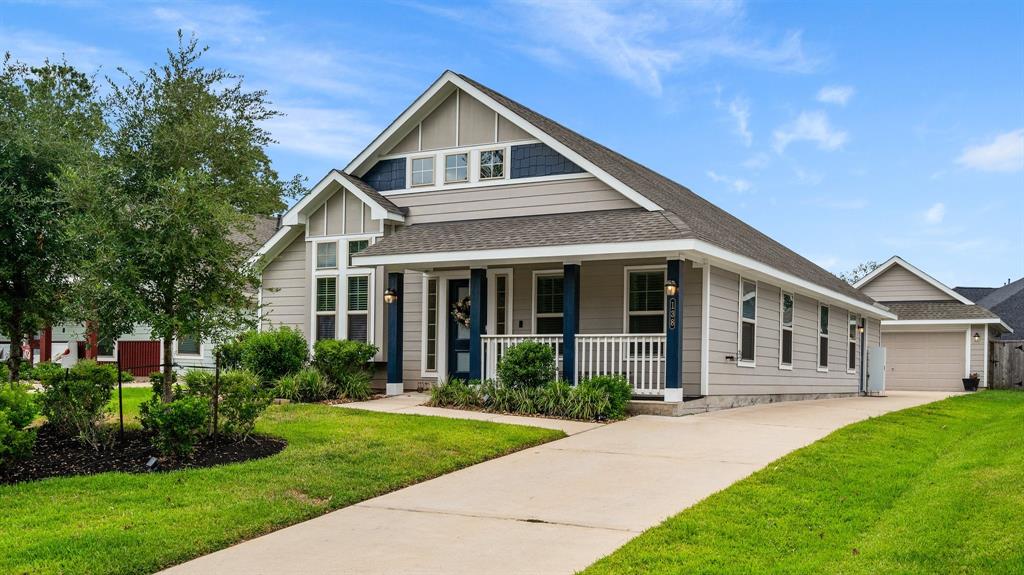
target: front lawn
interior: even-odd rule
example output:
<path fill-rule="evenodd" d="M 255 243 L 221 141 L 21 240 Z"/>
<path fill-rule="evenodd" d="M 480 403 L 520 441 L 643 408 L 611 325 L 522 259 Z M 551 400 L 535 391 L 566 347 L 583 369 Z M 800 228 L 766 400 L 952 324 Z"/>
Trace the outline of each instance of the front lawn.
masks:
<path fill-rule="evenodd" d="M 271 407 L 258 423 L 256 431 L 285 438 L 289 445 L 282 453 L 265 459 L 216 467 L 150 474 L 105 473 L 100 475 L 49 479 L 0 487 L 0 573 L 149 573 L 274 530 L 474 463 L 565 436 L 559 431 L 435 417 L 384 414 L 319 405 L 300 404 Z M 125 389 L 126 421 L 150 390 Z"/>
<path fill-rule="evenodd" d="M 761 471 L 651 529 L 585 571 L 587 575 L 633 573 L 1024 573 L 1024 393 L 988 391 L 881 416 L 843 428 L 818 442 L 782 458 Z"/>

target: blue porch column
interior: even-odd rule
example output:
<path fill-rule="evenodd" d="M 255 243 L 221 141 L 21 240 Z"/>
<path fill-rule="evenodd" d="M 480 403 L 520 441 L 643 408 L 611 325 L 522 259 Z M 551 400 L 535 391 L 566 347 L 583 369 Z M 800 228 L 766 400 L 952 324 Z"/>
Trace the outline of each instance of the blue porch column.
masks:
<path fill-rule="evenodd" d="M 487 288 L 486 269 L 480 268 L 472 268 L 470 274 L 470 365 L 469 376 L 471 380 L 478 380 L 482 378 L 483 352 L 481 337 L 486 331 L 485 327 L 487 319 Z"/>
<path fill-rule="evenodd" d="M 674 282 L 677 290 L 675 295 L 669 295 L 666 290 L 666 385 L 664 401 L 683 401 L 682 377 L 682 313 L 683 291 L 683 261 L 678 259 L 672 259 L 667 261 L 667 283 Z"/>
<path fill-rule="evenodd" d="M 564 264 L 563 283 L 563 379 L 571 385 L 578 383 L 576 375 L 575 355 L 575 337 L 579 330 L 580 282 L 580 264 Z"/>
<path fill-rule="evenodd" d="M 392 395 L 402 394 L 404 390 L 403 379 L 403 328 L 404 274 L 399 272 L 390 272 L 388 276 L 388 288 L 396 294 L 397 298 L 393 303 L 387 304 L 387 372 L 386 395 Z"/>

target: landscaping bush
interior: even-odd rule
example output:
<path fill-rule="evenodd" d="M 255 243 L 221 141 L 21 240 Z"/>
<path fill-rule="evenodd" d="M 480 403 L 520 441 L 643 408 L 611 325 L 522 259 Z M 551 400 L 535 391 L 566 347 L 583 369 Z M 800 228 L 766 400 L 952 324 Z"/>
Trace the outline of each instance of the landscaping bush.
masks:
<path fill-rule="evenodd" d="M 242 354 L 247 336 L 258 332 L 250 331 L 238 335 L 218 345 L 215 353 L 219 353 L 221 368 L 227 370 L 238 369 L 242 369 Z"/>
<path fill-rule="evenodd" d="M 566 416 L 573 419 L 584 420 L 594 420 L 608 413 L 611 405 L 607 391 L 597 387 L 579 385 L 572 388 L 566 410 Z"/>
<path fill-rule="evenodd" d="M 558 417 L 564 417 L 568 408 L 568 404 L 572 390 L 572 386 L 561 380 L 555 380 L 539 388 L 536 399 L 537 408 L 539 412 L 548 415 Z"/>
<path fill-rule="evenodd" d="M 162 372 L 152 372 L 149 377 L 152 391 L 155 396 L 161 397 L 163 393 L 163 381 L 164 377 Z M 172 371 L 172 386 L 174 385 L 177 379 L 177 374 Z"/>
<path fill-rule="evenodd" d="M 182 397 L 168 403 L 164 403 L 155 395 L 150 401 L 140 406 L 140 418 L 143 428 L 154 434 L 154 445 L 162 455 L 186 457 L 192 453 L 198 440 L 208 432 L 210 419 L 210 405 L 206 398 L 195 396 Z"/>
<path fill-rule="evenodd" d="M 451 407 L 462 408 L 483 406 L 484 400 L 481 391 L 481 384 L 478 380 L 468 381 L 452 378 L 431 387 L 430 391 L 431 397 L 427 405 L 442 407 Z"/>
<path fill-rule="evenodd" d="M 279 379 L 273 393 L 277 397 L 302 402 L 318 402 L 337 398 L 337 391 L 319 371 L 313 368 L 305 368 L 297 373 L 285 376 Z"/>
<path fill-rule="evenodd" d="M 10 369 L 5 362 L 0 364 L 0 383 L 5 383 L 9 382 L 11 378 Z"/>
<path fill-rule="evenodd" d="M 555 354 L 553 349 L 550 345 L 528 340 L 507 349 L 499 361 L 497 367 L 498 379 L 505 386 L 512 388 L 537 388 L 549 382 L 554 378 L 556 370 Z"/>
<path fill-rule="evenodd" d="M 215 374 L 207 370 L 199 369 L 190 369 L 183 374 L 182 379 L 184 386 L 176 386 L 175 391 L 175 397 L 182 396 L 196 396 L 209 398 L 212 402 L 213 389 L 215 381 Z"/>
<path fill-rule="evenodd" d="M 42 389 L 39 399 L 42 413 L 59 433 L 75 436 L 87 444 L 98 449 L 110 437 L 102 425 L 108 411 L 108 406 L 117 378 L 117 371 L 114 366 L 100 365 L 91 360 L 82 360 L 65 373 L 62 371 L 49 374 L 41 381 Z"/>
<path fill-rule="evenodd" d="M 40 362 L 31 367 L 26 364 L 23 365 L 19 372 L 19 379 L 24 381 L 35 380 L 39 381 L 55 375 L 64 373 L 65 369 L 59 364 L 51 362 Z"/>
<path fill-rule="evenodd" d="M 581 382 L 578 387 L 588 387 L 602 390 L 608 394 L 609 407 L 598 415 L 611 419 L 618 419 L 625 417 L 628 404 L 632 397 L 632 387 L 626 377 L 615 375 L 594 376 Z"/>
<path fill-rule="evenodd" d="M 241 366 L 259 376 L 266 382 L 273 382 L 285 375 L 296 372 L 305 365 L 308 355 L 307 342 L 301 333 L 288 327 L 282 327 L 278 329 L 261 332 L 253 332 L 246 335 L 241 344 Z"/>
<path fill-rule="evenodd" d="M 31 452 L 35 439 L 35 431 L 26 429 L 33 421 L 37 413 L 37 407 L 26 386 L 15 384 L 4 384 L 0 391 L 0 469 L 10 462 L 27 457 Z"/>
<path fill-rule="evenodd" d="M 221 396 L 218 413 L 220 419 L 223 423 L 223 429 L 226 434 L 246 438 L 252 432 L 256 420 L 269 406 L 272 398 L 270 391 L 263 386 L 259 377 L 251 372 L 243 370 L 232 370 L 221 375 L 220 386 Z"/>
<path fill-rule="evenodd" d="M 367 399 L 371 394 L 370 385 L 372 375 L 370 361 L 376 354 L 378 350 L 376 346 L 362 342 L 347 340 L 323 340 L 315 343 L 313 364 L 326 378 L 340 396 L 355 400 Z"/>

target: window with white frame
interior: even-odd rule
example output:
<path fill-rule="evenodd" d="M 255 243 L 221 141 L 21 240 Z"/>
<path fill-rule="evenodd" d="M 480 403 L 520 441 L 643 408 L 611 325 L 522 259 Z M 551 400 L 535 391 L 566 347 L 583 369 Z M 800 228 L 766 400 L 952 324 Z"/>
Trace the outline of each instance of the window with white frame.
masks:
<path fill-rule="evenodd" d="M 321 242 L 316 244 L 316 269 L 333 269 L 337 267 L 337 252 L 338 246 L 336 242 Z"/>
<path fill-rule="evenodd" d="M 664 315 L 665 293 L 664 295 L 665 273 L 664 268 L 654 270 L 630 270 L 627 274 L 627 324 L 628 333 L 643 334 L 659 334 L 665 332 Z"/>
<path fill-rule="evenodd" d="M 791 368 L 793 364 L 793 333 L 795 304 L 793 295 L 782 291 L 781 298 L 781 319 L 780 324 L 781 328 L 780 339 L 780 367 L 787 368 Z"/>
<path fill-rule="evenodd" d="M 509 295 L 509 276 L 504 274 L 494 276 L 495 290 L 494 294 L 495 304 L 495 318 L 494 335 L 505 335 L 509 333 L 508 325 Z"/>
<path fill-rule="evenodd" d="M 176 355 L 200 355 L 200 339 L 194 335 L 186 334 L 179 334 L 177 341 Z M 99 354 L 102 355 L 112 355 L 112 350 L 110 354 Z"/>
<path fill-rule="evenodd" d="M 504 149 L 483 151 L 480 154 L 479 178 L 482 180 L 504 178 Z"/>
<path fill-rule="evenodd" d="M 857 340 L 859 320 L 857 314 L 849 313 L 848 318 L 848 363 L 847 367 L 848 371 L 852 373 L 856 371 Z"/>
<path fill-rule="evenodd" d="M 362 275 L 358 276 L 348 276 L 347 281 L 347 339 L 355 341 L 368 342 L 369 298 L 369 276 Z"/>
<path fill-rule="evenodd" d="M 318 277 L 316 281 L 316 340 L 335 339 L 337 334 L 337 277 Z"/>
<path fill-rule="evenodd" d="M 353 256 L 366 249 L 369 245 L 369 240 L 353 240 L 348 242 L 348 266 L 351 267 L 353 266 L 352 260 Z"/>
<path fill-rule="evenodd" d="M 822 371 L 827 371 L 828 367 L 829 345 L 829 307 L 823 304 L 819 304 L 819 309 L 818 364 L 818 369 Z"/>
<path fill-rule="evenodd" d="M 411 162 L 412 167 L 411 172 L 412 180 L 411 182 L 413 186 L 425 186 L 434 184 L 434 157 L 424 157 L 422 158 L 413 158 Z"/>
<path fill-rule="evenodd" d="M 97 339 L 97 355 L 101 357 L 113 357 L 115 354 L 116 339 L 110 336 Z"/>
<path fill-rule="evenodd" d="M 756 356 L 755 352 L 756 338 L 757 304 L 757 286 L 756 282 L 740 278 L 740 295 L 739 356 L 739 363 L 751 365 L 755 363 Z"/>
<path fill-rule="evenodd" d="M 468 181 L 468 153 L 459 153 L 445 156 L 445 183 L 460 182 Z"/>
<path fill-rule="evenodd" d="M 426 302 L 426 324 L 425 329 L 426 333 L 425 362 L 426 371 L 432 372 L 437 370 L 438 314 L 438 280 L 434 278 L 427 279 Z"/>
<path fill-rule="evenodd" d="M 563 275 L 538 275 L 536 279 L 535 304 L 536 315 L 535 322 L 537 334 L 561 334 L 563 326 Z"/>

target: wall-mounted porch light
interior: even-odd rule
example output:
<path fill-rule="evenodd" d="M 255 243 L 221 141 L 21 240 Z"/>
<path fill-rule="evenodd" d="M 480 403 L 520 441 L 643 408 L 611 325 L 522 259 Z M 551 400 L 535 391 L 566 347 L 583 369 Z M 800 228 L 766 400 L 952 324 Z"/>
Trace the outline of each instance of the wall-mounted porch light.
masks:
<path fill-rule="evenodd" d="M 857 332 L 862 335 L 865 331 L 865 327 L 863 324 L 859 324 L 857 328 Z"/>
<path fill-rule="evenodd" d="M 975 332 L 973 335 L 973 340 L 976 344 L 977 343 L 979 342 L 981 338 L 979 334 L 980 333 Z"/>
<path fill-rule="evenodd" d="M 398 294 L 395 290 L 391 288 L 387 288 L 384 292 L 384 299 L 385 303 L 390 304 L 397 302 L 399 298 Z"/>
<path fill-rule="evenodd" d="M 676 295 L 678 291 L 678 283 L 674 280 L 668 280 L 665 284 L 665 290 L 667 295 L 671 297 Z"/>

